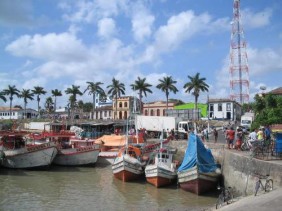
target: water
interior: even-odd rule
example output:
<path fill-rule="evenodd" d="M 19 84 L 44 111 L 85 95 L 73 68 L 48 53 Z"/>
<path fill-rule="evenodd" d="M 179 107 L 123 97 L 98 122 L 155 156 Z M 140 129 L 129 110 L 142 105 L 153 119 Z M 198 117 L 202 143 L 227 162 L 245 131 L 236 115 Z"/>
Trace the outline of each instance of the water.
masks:
<path fill-rule="evenodd" d="M 216 194 L 211 194 L 203 196 L 199 196 L 182 190 L 175 184 L 168 187 L 158 189 L 147 183 L 144 179 L 137 182 L 125 183 L 114 178 L 112 174 L 111 166 L 101 166 L 97 164 L 95 167 L 52 167 L 48 170 L 22 170 L 0 169 L 0 210 L 68 210 L 66 211 L 75 210 L 122 210 L 196 210 L 203 210 L 215 204 L 216 200 Z"/>

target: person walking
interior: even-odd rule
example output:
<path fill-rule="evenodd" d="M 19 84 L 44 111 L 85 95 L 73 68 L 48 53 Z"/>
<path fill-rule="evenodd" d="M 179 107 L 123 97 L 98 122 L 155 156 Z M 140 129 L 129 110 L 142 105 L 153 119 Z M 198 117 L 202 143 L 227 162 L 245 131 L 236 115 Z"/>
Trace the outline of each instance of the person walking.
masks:
<path fill-rule="evenodd" d="M 218 132 L 215 127 L 213 130 L 214 139 L 214 143 L 217 143 L 218 137 Z"/>
<path fill-rule="evenodd" d="M 229 149 L 233 149 L 234 143 L 233 144 L 235 136 L 235 132 L 233 128 L 234 127 L 230 127 L 229 131 L 228 129 L 226 133 L 227 143 L 227 148 Z"/>

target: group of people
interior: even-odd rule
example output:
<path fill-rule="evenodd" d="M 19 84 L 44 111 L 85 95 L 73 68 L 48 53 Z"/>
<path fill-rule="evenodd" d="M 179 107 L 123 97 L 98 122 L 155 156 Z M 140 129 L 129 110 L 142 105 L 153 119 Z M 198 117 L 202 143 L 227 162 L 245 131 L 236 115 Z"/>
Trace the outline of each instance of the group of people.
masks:
<path fill-rule="evenodd" d="M 268 142 L 269 145 L 270 143 L 269 144 L 271 137 L 271 131 L 269 127 L 270 126 L 264 126 L 266 127 L 261 127 L 258 129 L 253 129 L 251 133 L 250 132 L 248 142 L 251 147 L 254 144 L 252 143 L 263 141 Z"/>

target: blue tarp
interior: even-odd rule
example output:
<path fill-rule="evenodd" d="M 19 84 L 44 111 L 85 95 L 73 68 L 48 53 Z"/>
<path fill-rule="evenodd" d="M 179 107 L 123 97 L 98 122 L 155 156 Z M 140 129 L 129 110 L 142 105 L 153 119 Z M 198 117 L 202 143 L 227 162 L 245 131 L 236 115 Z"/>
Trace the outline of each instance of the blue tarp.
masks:
<path fill-rule="evenodd" d="M 190 133 L 189 138 L 188 146 L 182 163 L 180 167 L 178 169 L 179 172 L 192 168 L 198 165 L 199 171 L 200 172 L 204 173 L 213 172 L 218 168 L 216 164 L 213 156 L 210 150 L 205 148 L 205 147 L 200 138 L 193 133 Z"/>

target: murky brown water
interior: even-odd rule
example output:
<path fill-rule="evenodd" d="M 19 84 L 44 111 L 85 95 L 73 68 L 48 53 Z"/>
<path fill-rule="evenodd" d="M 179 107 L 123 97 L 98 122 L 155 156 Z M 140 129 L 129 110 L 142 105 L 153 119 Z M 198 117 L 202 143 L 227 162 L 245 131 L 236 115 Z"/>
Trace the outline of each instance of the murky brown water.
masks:
<path fill-rule="evenodd" d="M 215 204 L 216 200 L 216 195 L 212 194 L 204 196 L 198 196 L 194 194 L 183 191 L 175 184 L 165 188 L 158 189 L 142 180 L 130 183 L 124 183 L 114 178 L 111 170 L 111 166 L 101 166 L 97 165 L 94 167 L 52 167 L 48 170 L 41 171 L 0 169 L 0 210 L 81 210 L 155 210 L 202 210 Z"/>

